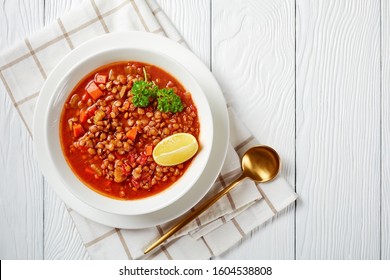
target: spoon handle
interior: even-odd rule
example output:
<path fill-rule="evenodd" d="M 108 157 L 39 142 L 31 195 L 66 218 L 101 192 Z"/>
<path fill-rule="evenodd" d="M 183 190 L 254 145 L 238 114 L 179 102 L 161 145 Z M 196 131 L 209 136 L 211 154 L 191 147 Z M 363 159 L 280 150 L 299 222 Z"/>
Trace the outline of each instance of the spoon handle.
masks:
<path fill-rule="evenodd" d="M 242 174 L 236 179 L 228 186 L 214 196 L 210 198 L 202 204 L 187 216 L 180 221 L 169 230 L 162 236 L 147 248 L 144 252 L 144 254 L 149 252 L 158 246 L 167 239 L 186 225 L 206 210 L 210 207 L 227 193 L 231 190 L 245 178 L 244 174 Z"/>

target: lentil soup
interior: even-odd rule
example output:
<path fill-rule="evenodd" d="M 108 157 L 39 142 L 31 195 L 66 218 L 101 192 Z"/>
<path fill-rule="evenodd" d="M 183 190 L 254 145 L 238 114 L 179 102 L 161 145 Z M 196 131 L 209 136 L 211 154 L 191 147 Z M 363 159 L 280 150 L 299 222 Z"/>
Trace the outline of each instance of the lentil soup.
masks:
<path fill-rule="evenodd" d="M 152 154 L 154 147 L 163 139 L 174 134 L 183 132 L 192 134 L 199 141 L 199 133 L 200 127 L 196 107 L 189 92 L 170 74 L 156 66 L 138 62 L 117 62 L 97 69 L 82 79 L 71 92 L 63 108 L 60 121 L 60 137 L 63 153 L 69 166 L 81 181 L 94 191 L 114 199 L 129 200 L 144 198 L 158 193 L 168 188 L 182 176 L 190 164 L 192 159 L 180 164 L 172 166 L 160 166 L 154 160 Z"/>

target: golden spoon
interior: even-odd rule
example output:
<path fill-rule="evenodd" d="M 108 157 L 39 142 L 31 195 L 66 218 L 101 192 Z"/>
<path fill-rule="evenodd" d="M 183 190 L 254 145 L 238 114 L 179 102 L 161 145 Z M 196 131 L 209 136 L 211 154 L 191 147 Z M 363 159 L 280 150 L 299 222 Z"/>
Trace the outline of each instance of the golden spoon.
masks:
<path fill-rule="evenodd" d="M 270 147 L 266 146 L 256 146 L 249 149 L 244 155 L 241 162 L 242 168 L 242 174 L 228 186 L 211 198 L 206 201 L 194 211 L 175 225 L 168 231 L 144 251 L 144 254 L 148 253 L 159 245 L 202 213 L 227 193 L 230 191 L 244 179 L 248 178 L 256 182 L 266 182 L 275 178 L 280 170 L 280 158 L 276 151 Z"/>

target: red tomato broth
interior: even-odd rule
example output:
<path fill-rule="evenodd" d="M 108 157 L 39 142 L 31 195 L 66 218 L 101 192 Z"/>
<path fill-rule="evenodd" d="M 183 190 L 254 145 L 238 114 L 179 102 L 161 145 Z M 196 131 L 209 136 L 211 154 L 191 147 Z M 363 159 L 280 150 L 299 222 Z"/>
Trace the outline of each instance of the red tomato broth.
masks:
<path fill-rule="evenodd" d="M 139 62 L 119 62 L 103 66 L 95 70 L 82 79 L 71 92 L 64 106 L 60 121 L 60 136 L 63 153 L 69 166 L 77 177 L 86 185 L 93 190 L 101 194 L 115 199 L 128 200 L 140 199 L 154 195 L 163 191 L 180 179 L 190 165 L 192 159 L 172 167 L 166 167 L 160 166 L 155 163 L 151 154 L 151 147 L 156 146 L 156 141 L 160 141 L 166 137 L 179 132 L 191 133 L 198 140 L 200 127 L 196 107 L 191 96 L 177 80 L 159 67 Z M 100 136 L 89 139 L 93 141 L 93 147 L 81 146 L 83 137 L 88 134 L 92 137 L 92 127 L 96 124 L 85 121 L 93 119 L 93 113 L 104 108 L 97 103 L 106 104 L 104 120 L 109 119 L 116 101 L 120 101 L 124 104 L 131 99 L 130 89 L 134 79 L 142 80 L 144 76 L 143 69 L 144 67 L 148 76 L 148 81 L 154 81 L 159 88 L 173 88 L 176 94 L 181 98 L 184 108 L 182 112 L 172 113 L 164 113 L 157 110 L 155 102 L 141 110 L 130 103 L 127 113 L 132 116 L 131 120 L 138 117 L 136 123 L 139 119 L 142 124 L 129 126 L 129 118 L 125 118 L 126 110 L 118 114 L 113 120 L 117 119 L 122 128 L 129 131 L 136 126 L 138 130 L 135 140 L 126 139 L 122 143 L 130 143 L 130 150 L 118 153 L 120 147 L 115 147 L 113 151 L 106 150 L 110 146 L 105 145 L 104 154 L 89 154 L 90 148 L 100 151 L 96 147 L 99 142 L 105 142 L 101 138 L 104 131 L 100 131 Z M 87 93 L 86 87 L 98 77 L 98 81 L 103 82 L 105 75 L 110 83 L 110 70 L 117 76 L 123 75 L 127 78 L 125 83 L 117 86 L 127 86 L 126 93 L 121 99 L 119 90 L 115 93 L 102 89 L 103 94 L 95 100 Z M 113 171 L 109 167 L 110 160 L 105 171 L 102 167 L 105 161 L 107 162 L 109 154 L 114 154 L 116 165 L 117 160 L 125 162 L 121 167 L 115 166 Z M 125 180 L 118 182 L 109 177 L 109 172 L 118 170 L 121 174 L 120 181 L 125 176 Z M 156 128 L 146 129 L 154 119 L 155 124 L 160 119 L 160 125 L 165 122 L 165 127 Z M 78 128 L 76 136 L 73 128 L 82 122 L 81 126 L 86 134 L 80 136 Z M 101 176 L 91 169 L 91 165 L 99 166 L 102 170 Z M 142 177 L 136 178 L 133 174 L 138 175 L 135 171 L 140 165 L 142 170 Z M 123 131 L 111 131 L 114 139 Z M 145 117 L 154 115 L 148 119 L 148 124 L 146 124 Z M 110 96 L 114 96 L 113 100 L 105 101 Z M 103 83 L 95 83 L 100 87 Z M 78 100 L 76 108 L 74 102 Z M 89 114 L 87 118 L 84 114 Z M 127 171 L 130 167 L 132 171 Z"/>

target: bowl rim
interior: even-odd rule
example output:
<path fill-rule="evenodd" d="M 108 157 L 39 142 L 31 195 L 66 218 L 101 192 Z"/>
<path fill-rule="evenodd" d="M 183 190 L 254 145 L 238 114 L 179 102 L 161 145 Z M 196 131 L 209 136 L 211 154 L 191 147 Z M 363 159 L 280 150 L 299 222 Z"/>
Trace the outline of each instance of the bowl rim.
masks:
<path fill-rule="evenodd" d="M 161 52 L 152 50 L 133 47 L 134 48 L 113 47 L 113 48 L 91 54 L 71 67 L 57 84 L 54 93 L 51 95 L 45 115 L 45 132 L 47 133 L 45 138 L 51 159 L 54 164 L 54 168 L 56 172 L 64 182 L 64 186 L 74 195 L 85 203 L 97 209 L 110 213 L 124 215 L 141 215 L 159 210 L 173 203 L 184 195 L 194 184 L 199 178 L 203 172 L 210 155 L 214 134 L 211 110 L 210 105 L 201 87 L 191 73 L 179 62 L 173 58 Z M 69 186 L 69 182 L 64 175 L 55 164 L 59 162 L 54 157 L 49 148 L 51 143 L 50 137 L 48 120 L 54 103 L 59 96 L 59 92 L 71 76 L 79 69 L 90 62 L 96 60 L 107 54 L 121 52 L 121 50 L 132 51 L 156 55 L 167 61 L 175 68 L 180 70 L 192 83 L 191 87 L 196 87 L 195 94 L 200 93 L 199 98 L 207 105 L 206 108 L 202 107 L 207 114 L 201 117 L 209 120 L 208 126 L 212 133 L 208 135 L 208 144 L 204 152 L 206 153 L 201 164 L 201 168 L 194 175 L 193 172 L 189 172 L 194 165 L 194 161 L 198 156 L 194 158 L 189 167 L 179 180 L 163 191 L 152 196 L 141 199 L 133 200 L 120 200 L 108 197 L 93 190 L 88 186 L 76 175 L 68 164 L 63 153 L 62 148 L 60 143 L 60 152 L 68 168 L 72 174 L 74 179 L 76 178 L 78 182 L 82 184 L 84 189 L 81 193 L 73 187 Z M 148 61 L 130 58 L 125 60 L 111 60 L 111 62 L 100 63 L 97 67 L 91 67 L 81 75 L 82 79 L 76 79 L 75 85 L 70 87 L 62 100 L 63 102 L 58 116 L 61 116 L 63 105 L 74 87 L 77 84 L 89 74 L 98 68 L 111 63 L 122 61 L 137 61 L 156 65 L 173 76 L 186 88 L 189 87 L 182 80 L 160 65 Z M 178 193 L 174 187 L 181 185 L 185 178 L 191 178 L 184 187 Z M 199 105 L 194 99 L 194 90 L 190 90 L 199 113 Z M 201 125 L 199 141 L 205 128 Z M 55 133 L 59 139 L 59 128 Z"/>
<path fill-rule="evenodd" d="M 38 164 L 50 187 L 66 205 L 70 213 L 74 212 L 92 221 L 111 227 L 130 229 L 138 229 L 152 227 L 173 220 L 188 211 L 206 195 L 214 183 L 222 169 L 223 164 L 226 159 L 229 143 L 230 128 L 228 110 L 221 88 L 208 66 L 183 44 L 166 37 L 141 31 L 120 31 L 111 33 L 99 35 L 92 39 L 82 43 L 72 52 L 67 56 L 60 59 L 57 64 L 49 74 L 46 82 L 37 98 L 32 123 L 32 129 L 34 152 Z M 113 41 L 118 46 L 130 47 L 139 46 L 155 49 L 157 44 L 164 53 L 192 66 L 190 71 L 204 90 L 212 110 L 214 129 L 214 136 L 211 155 L 203 174 L 189 191 L 181 198 L 173 204 L 158 211 L 141 215 L 126 216 L 108 213 L 94 208 L 77 199 L 62 186 L 62 182 L 51 173 L 51 165 L 47 159 L 47 152 L 42 136 L 44 113 L 47 103 L 56 84 L 62 77 L 62 73 L 67 71 L 67 64 L 74 64 L 84 57 L 85 53 L 97 52 L 111 47 Z"/>

